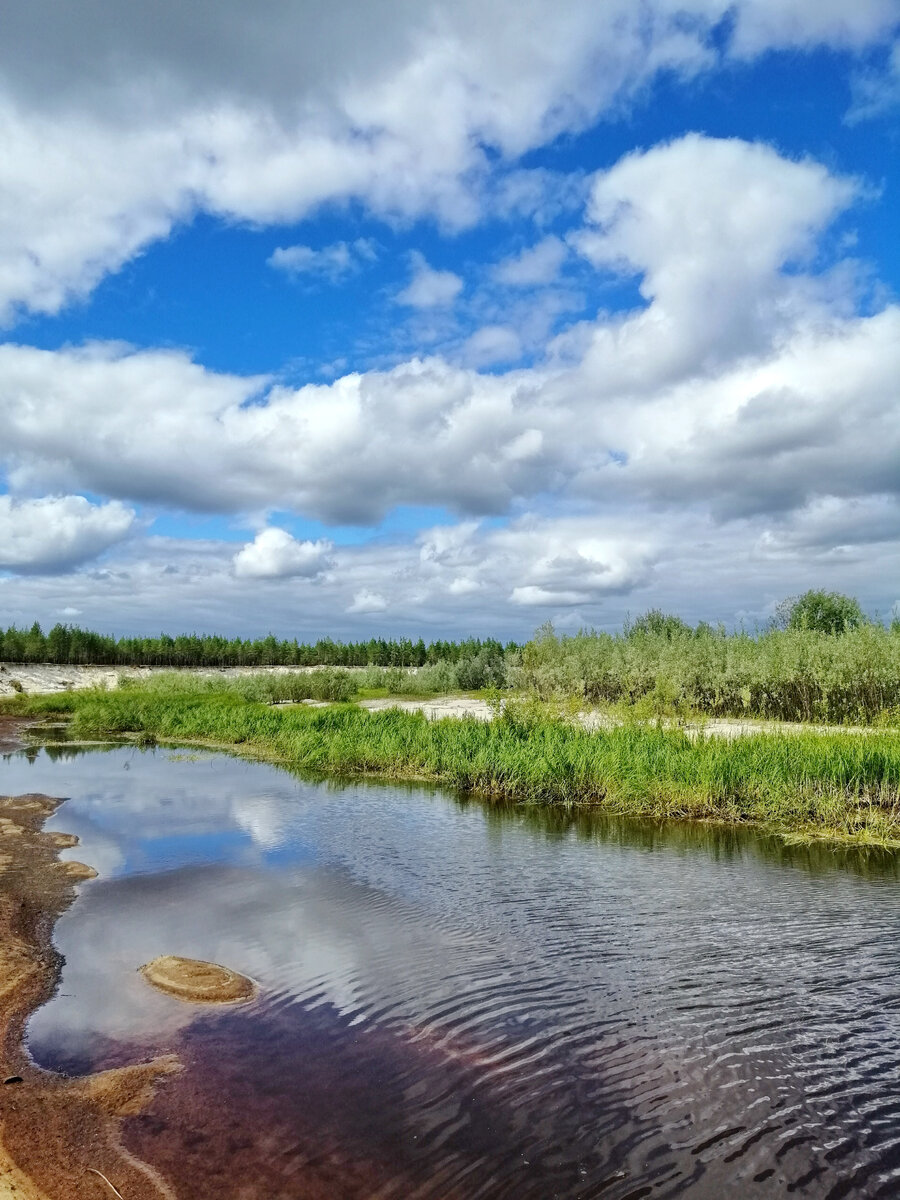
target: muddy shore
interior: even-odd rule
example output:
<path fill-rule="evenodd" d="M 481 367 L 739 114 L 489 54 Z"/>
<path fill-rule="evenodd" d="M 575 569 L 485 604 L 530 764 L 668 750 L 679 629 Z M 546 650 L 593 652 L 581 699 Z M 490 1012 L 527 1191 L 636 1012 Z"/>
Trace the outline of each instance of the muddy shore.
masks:
<path fill-rule="evenodd" d="M 33 719 L 14 716 L 6 714 L 0 714 L 0 755 L 14 752 L 25 748 L 26 743 L 23 735 L 26 728 L 34 723 Z"/>
<path fill-rule="evenodd" d="M 29 1058 L 22 1038 L 29 1015 L 52 995 L 58 983 L 62 961 L 51 942 L 55 921 L 74 901 L 77 883 L 94 875 L 91 868 L 76 862 L 60 862 L 59 851 L 76 843 L 72 836 L 44 831 L 44 826 L 61 802 L 39 794 L 14 797 L 0 797 L 0 1199 L 5 1200 L 80 1200 L 120 1194 L 131 1200 L 174 1200 L 174 1192 L 159 1174 L 124 1148 L 120 1139 L 123 1119 L 141 1113 L 152 1098 L 157 1084 L 180 1068 L 171 1056 L 75 1079 L 39 1069 Z"/>

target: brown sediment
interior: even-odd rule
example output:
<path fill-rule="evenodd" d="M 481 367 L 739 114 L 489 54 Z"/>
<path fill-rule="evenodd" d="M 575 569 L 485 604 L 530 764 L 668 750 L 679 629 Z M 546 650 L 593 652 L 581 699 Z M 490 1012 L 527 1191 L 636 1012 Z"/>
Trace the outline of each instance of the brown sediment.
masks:
<path fill-rule="evenodd" d="M 140 972 L 149 983 L 158 989 L 186 1002 L 214 1004 L 233 1003 L 252 999 L 256 991 L 255 985 L 249 978 L 218 964 L 175 956 L 161 956 L 141 967 Z"/>
<path fill-rule="evenodd" d="M 25 718 L 8 714 L 0 714 L 0 754 L 8 754 L 25 748 L 26 744 L 22 736 L 25 729 L 35 724 L 34 719 Z"/>
<path fill-rule="evenodd" d="M 58 849 L 74 844 L 71 836 L 42 832 L 44 823 L 60 802 L 43 796 L 0 797 L 0 1200 L 83 1200 L 120 1193 L 129 1200 L 174 1200 L 174 1192 L 155 1171 L 128 1152 L 119 1140 L 123 1120 L 144 1111 L 159 1080 L 181 1068 L 172 1055 L 74 1080 L 35 1067 L 24 1049 L 23 1036 L 27 1017 L 53 994 L 63 962 L 50 941 L 55 920 L 74 900 L 76 882 L 96 874 L 84 864 L 59 861 Z"/>

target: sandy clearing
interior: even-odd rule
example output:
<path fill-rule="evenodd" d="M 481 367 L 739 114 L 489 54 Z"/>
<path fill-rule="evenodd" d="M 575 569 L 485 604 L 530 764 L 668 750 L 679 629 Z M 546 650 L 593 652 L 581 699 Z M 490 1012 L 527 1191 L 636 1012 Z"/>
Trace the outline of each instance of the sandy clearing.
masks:
<path fill-rule="evenodd" d="M 701 722 L 680 723 L 674 719 L 662 719 L 665 728 L 683 728 L 688 737 L 695 738 L 703 736 L 730 739 L 762 733 L 795 735 L 805 733 L 835 734 L 840 733 L 859 734 L 890 731 L 861 726 L 837 726 L 732 718 L 719 718 Z M 359 706 L 371 711 L 383 711 L 391 709 L 412 712 L 421 712 L 430 720 L 451 717 L 457 718 L 468 717 L 488 722 L 494 714 L 490 705 L 482 699 L 459 696 L 448 696 L 428 700 L 392 698 L 359 701 Z M 625 722 L 601 711 L 591 710 L 578 713 L 573 719 L 591 731 L 613 728 Z"/>
<path fill-rule="evenodd" d="M 0 697 L 13 695 L 20 691 L 30 694 L 49 694 L 98 686 L 115 689 L 120 678 L 142 680 L 161 673 L 168 674 L 178 670 L 201 677 L 229 679 L 262 673 L 271 674 L 307 674 L 322 669 L 318 667 L 287 667 L 281 666 L 257 667 L 196 668 L 87 666 L 42 664 L 0 663 Z"/>
<path fill-rule="evenodd" d="M 422 712 L 428 719 L 472 717 L 479 720 L 488 721 L 493 717 L 493 711 L 486 701 L 476 698 L 461 696 L 444 696 L 426 700 L 394 698 L 363 700 L 358 702 L 358 706 L 374 712 L 396 709 L 409 712 Z"/>

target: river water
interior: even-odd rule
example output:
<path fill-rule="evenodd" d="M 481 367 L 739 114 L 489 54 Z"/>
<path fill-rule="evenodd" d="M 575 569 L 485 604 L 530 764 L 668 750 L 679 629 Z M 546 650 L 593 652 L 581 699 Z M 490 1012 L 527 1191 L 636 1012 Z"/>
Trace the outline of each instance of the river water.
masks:
<path fill-rule="evenodd" d="M 174 1050 L 186 1067 L 126 1129 L 126 1145 L 165 1174 L 180 1197 L 245 1200 L 320 1197 L 476 1198 L 807 1197 L 826 1199 L 900 1196 L 900 871 L 893 856 L 791 848 L 746 832 L 491 807 L 420 787 L 306 782 L 269 766 L 172 749 L 77 752 L 73 749 L 10 755 L 0 762 L 0 793 L 40 792 L 69 798 L 50 823 L 82 839 L 70 853 L 100 871 L 56 926 L 55 941 L 66 961 L 58 994 L 29 1021 L 29 1049 L 41 1066 L 77 1074 Z M 218 961 L 256 979 L 260 997 L 248 1005 L 214 1009 L 184 1004 L 149 988 L 135 969 L 161 953 Z"/>

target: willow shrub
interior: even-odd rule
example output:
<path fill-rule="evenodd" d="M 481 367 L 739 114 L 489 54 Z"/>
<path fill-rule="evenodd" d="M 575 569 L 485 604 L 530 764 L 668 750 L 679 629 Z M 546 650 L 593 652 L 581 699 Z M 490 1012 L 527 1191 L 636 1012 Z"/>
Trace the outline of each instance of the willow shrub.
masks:
<path fill-rule="evenodd" d="M 900 631 L 871 623 L 835 636 L 804 629 L 774 630 L 754 637 L 742 633 L 730 635 L 704 626 L 696 630 L 656 632 L 639 629 L 620 635 L 587 633 L 561 638 L 546 629 L 524 647 L 515 681 L 523 690 L 545 700 L 574 697 L 587 703 L 636 704 L 644 702 L 660 713 L 697 712 L 711 716 L 757 716 L 776 719 L 841 723 L 890 723 L 900 715 Z"/>

